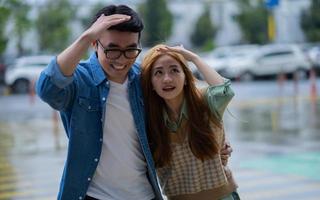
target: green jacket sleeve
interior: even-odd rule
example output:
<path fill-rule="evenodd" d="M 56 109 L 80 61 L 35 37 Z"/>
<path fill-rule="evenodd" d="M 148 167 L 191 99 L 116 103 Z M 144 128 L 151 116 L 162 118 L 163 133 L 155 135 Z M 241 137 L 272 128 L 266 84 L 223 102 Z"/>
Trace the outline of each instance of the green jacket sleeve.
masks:
<path fill-rule="evenodd" d="M 234 95 L 234 93 L 230 86 L 231 85 L 231 81 L 227 79 L 225 79 L 223 84 L 219 85 L 211 86 L 208 87 L 205 93 L 205 97 L 208 103 L 208 105 L 212 113 L 213 113 L 221 120 L 222 120 L 224 111 Z"/>

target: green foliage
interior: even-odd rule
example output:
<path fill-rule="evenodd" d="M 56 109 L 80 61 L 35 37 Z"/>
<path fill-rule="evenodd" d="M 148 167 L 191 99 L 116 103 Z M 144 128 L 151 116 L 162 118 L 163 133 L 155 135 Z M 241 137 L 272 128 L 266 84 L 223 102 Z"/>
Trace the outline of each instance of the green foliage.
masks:
<path fill-rule="evenodd" d="M 94 15 L 101 9 L 106 6 L 104 3 L 99 2 L 91 6 L 88 16 L 81 17 L 80 20 L 81 23 L 83 27 L 84 28 L 86 29 L 90 27 L 91 23 L 92 20 Z"/>
<path fill-rule="evenodd" d="M 30 18 L 29 20 L 28 16 L 30 9 L 30 5 L 21 0 L 4 0 L 6 1 L 2 1 L 1 6 L 2 4 L 1 11 L 1 17 L 0 21 L 2 21 L 0 27 L 1 25 L 2 36 L 0 39 L 0 45 L 3 53 L 4 49 L 5 51 L 7 41 L 8 40 L 3 37 L 3 32 L 8 21 L 10 20 L 13 24 L 13 30 L 12 34 L 10 31 L 10 37 L 15 37 L 17 38 L 17 42 L 16 46 L 17 46 L 18 55 L 20 55 L 24 54 L 25 50 L 22 45 L 22 42 L 26 33 L 30 29 L 32 24 Z M 1 20 L 5 19 L 5 21 Z"/>
<path fill-rule="evenodd" d="M 2 55 L 6 48 L 8 39 L 7 38 L 5 35 L 5 27 L 6 27 L 10 12 L 10 11 L 7 7 L 3 6 L 0 5 L 0 55 Z"/>
<path fill-rule="evenodd" d="M 301 19 L 301 26 L 304 31 L 305 35 L 306 36 L 308 41 L 313 42 L 320 41 L 320 0 L 312 0 L 312 3 L 308 9 L 302 12 Z"/>
<path fill-rule="evenodd" d="M 39 12 L 38 18 L 36 21 L 36 27 L 38 32 L 39 40 L 39 44 L 40 50 L 52 53 L 58 52 L 62 49 L 66 48 L 69 43 L 71 33 L 70 22 L 74 14 L 74 10 L 68 0 L 57 0 L 55 1 L 49 1 L 43 6 Z"/>
<path fill-rule="evenodd" d="M 201 47 L 201 51 L 203 52 L 207 52 L 213 50 L 215 48 L 215 44 L 214 44 L 213 40 L 207 40 L 207 42 Z"/>
<path fill-rule="evenodd" d="M 24 54 L 26 50 L 23 48 L 22 43 L 23 40 L 25 35 L 32 25 L 32 23 L 28 16 L 31 7 L 23 1 L 19 0 L 10 0 L 10 6 L 12 13 L 14 24 L 14 35 L 16 36 L 17 40 L 17 44 L 16 44 L 18 52 L 18 56 Z"/>
<path fill-rule="evenodd" d="M 148 46 L 152 46 L 161 42 L 163 42 L 171 35 L 173 22 L 173 17 L 171 13 L 168 9 L 167 7 L 166 0 L 146 0 L 146 2 L 139 7 L 139 12 L 144 22 L 145 29 L 142 35 L 142 41 L 143 45 Z"/>
<path fill-rule="evenodd" d="M 213 40 L 214 40 L 216 32 L 216 29 L 211 21 L 210 12 L 210 11 L 207 5 L 206 8 L 203 14 L 201 15 L 196 23 L 195 28 L 192 34 L 191 35 L 191 41 L 194 46 L 203 50 L 206 51 L 212 50 L 214 46 Z"/>
<path fill-rule="evenodd" d="M 246 0 L 239 0 L 237 2 L 240 8 L 241 12 L 240 14 L 234 16 L 235 19 L 238 23 L 241 29 L 243 36 L 243 40 L 244 42 L 261 44 L 267 43 L 269 42 L 268 33 L 268 17 L 269 13 L 267 9 L 265 8 L 263 0 L 257 0 L 259 1 L 255 4 L 251 4 L 252 1 Z"/>

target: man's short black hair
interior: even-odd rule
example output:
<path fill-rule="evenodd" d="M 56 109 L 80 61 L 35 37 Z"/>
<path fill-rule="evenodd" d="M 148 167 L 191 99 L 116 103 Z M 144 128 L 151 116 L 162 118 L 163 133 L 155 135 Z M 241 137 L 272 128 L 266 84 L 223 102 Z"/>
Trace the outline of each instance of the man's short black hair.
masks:
<path fill-rule="evenodd" d="M 131 16 L 130 20 L 124 22 L 113 26 L 108 29 L 109 30 L 114 30 L 126 32 L 132 32 L 139 33 L 139 39 L 140 37 L 141 31 L 143 30 L 144 26 L 142 21 L 138 14 L 132 9 L 129 7 L 125 5 L 110 5 L 103 8 L 97 12 L 93 19 L 91 24 L 93 24 L 103 13 L 106 17 L 107 16 L 115 14 L 122 14 L 126 15 Z"/>

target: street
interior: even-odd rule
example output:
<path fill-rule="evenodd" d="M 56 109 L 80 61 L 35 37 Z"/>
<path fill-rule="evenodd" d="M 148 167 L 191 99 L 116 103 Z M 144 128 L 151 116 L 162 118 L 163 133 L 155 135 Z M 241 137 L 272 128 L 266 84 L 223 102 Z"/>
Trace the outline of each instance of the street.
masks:
<path fill-rule="evenodd" d="M 318 200 L 320 195 L 320 102 L 319 97 L 320 78 L 314 86 L 307 79 L 297 83 L 290 81 L 279 82 L 275 81 L 236 82 L 231 85 L 236 94 L 224 116 L 226 134 L 232 146 L 233 150 L 229 163 L 239 187 L 239 192 L 241 199 L 248 200 Z M 63 169 L 67 146 L 67 140 L 61 123 L 58 114 L 36 96 L 30 95 L 1 95 L 0 101 L 0 200 L 56 200 L 60 179 Z M 205 85 L 202 81 L 198 85 Z M 313 90 L 315 86 L 317 90 Z"/>

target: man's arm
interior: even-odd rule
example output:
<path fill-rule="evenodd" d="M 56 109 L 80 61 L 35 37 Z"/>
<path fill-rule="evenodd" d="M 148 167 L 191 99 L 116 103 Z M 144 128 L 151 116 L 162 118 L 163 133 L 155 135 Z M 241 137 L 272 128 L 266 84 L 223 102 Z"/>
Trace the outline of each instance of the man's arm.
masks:
<path fill-rule="evenodd" d="M 46 102 L 54 108 L 58 110 L 62 110 L 66 108 L 72 100 L 75 93 L 76 88 L 74 84 L 72 84 L 74 77 L 72 76 L 75 70 L 83 55 L 87 50 L 92 42 L 96 41 L 102 34 L 105 31 L 111 26 L 118 24 L 130 19 L 130 17 L 126 15 L 115 14 L 108 16 L 101 15 L 93 25 L 88 29 L 72 44 L 55 58 L 41 74 L 37 82 L 36 89 L 37 93 L 42 100 Z"/>
<path fill-rule="evenodd" d="M 119 14 L 113 14 L 115 15 L 106 16 L 102 15 L 98 18 L 96 22 L 92 24 L 92 26 L 88 29 L 71 45 L 61 53 L 57 56 L 57 62 L 63 75 L 67 76 L 71 76 L 76 68 L 77 65 L 91 44 L 101 37 L 102 33 L 112 26 L 121 23 L 130 19 L 130 16 Z"/>

